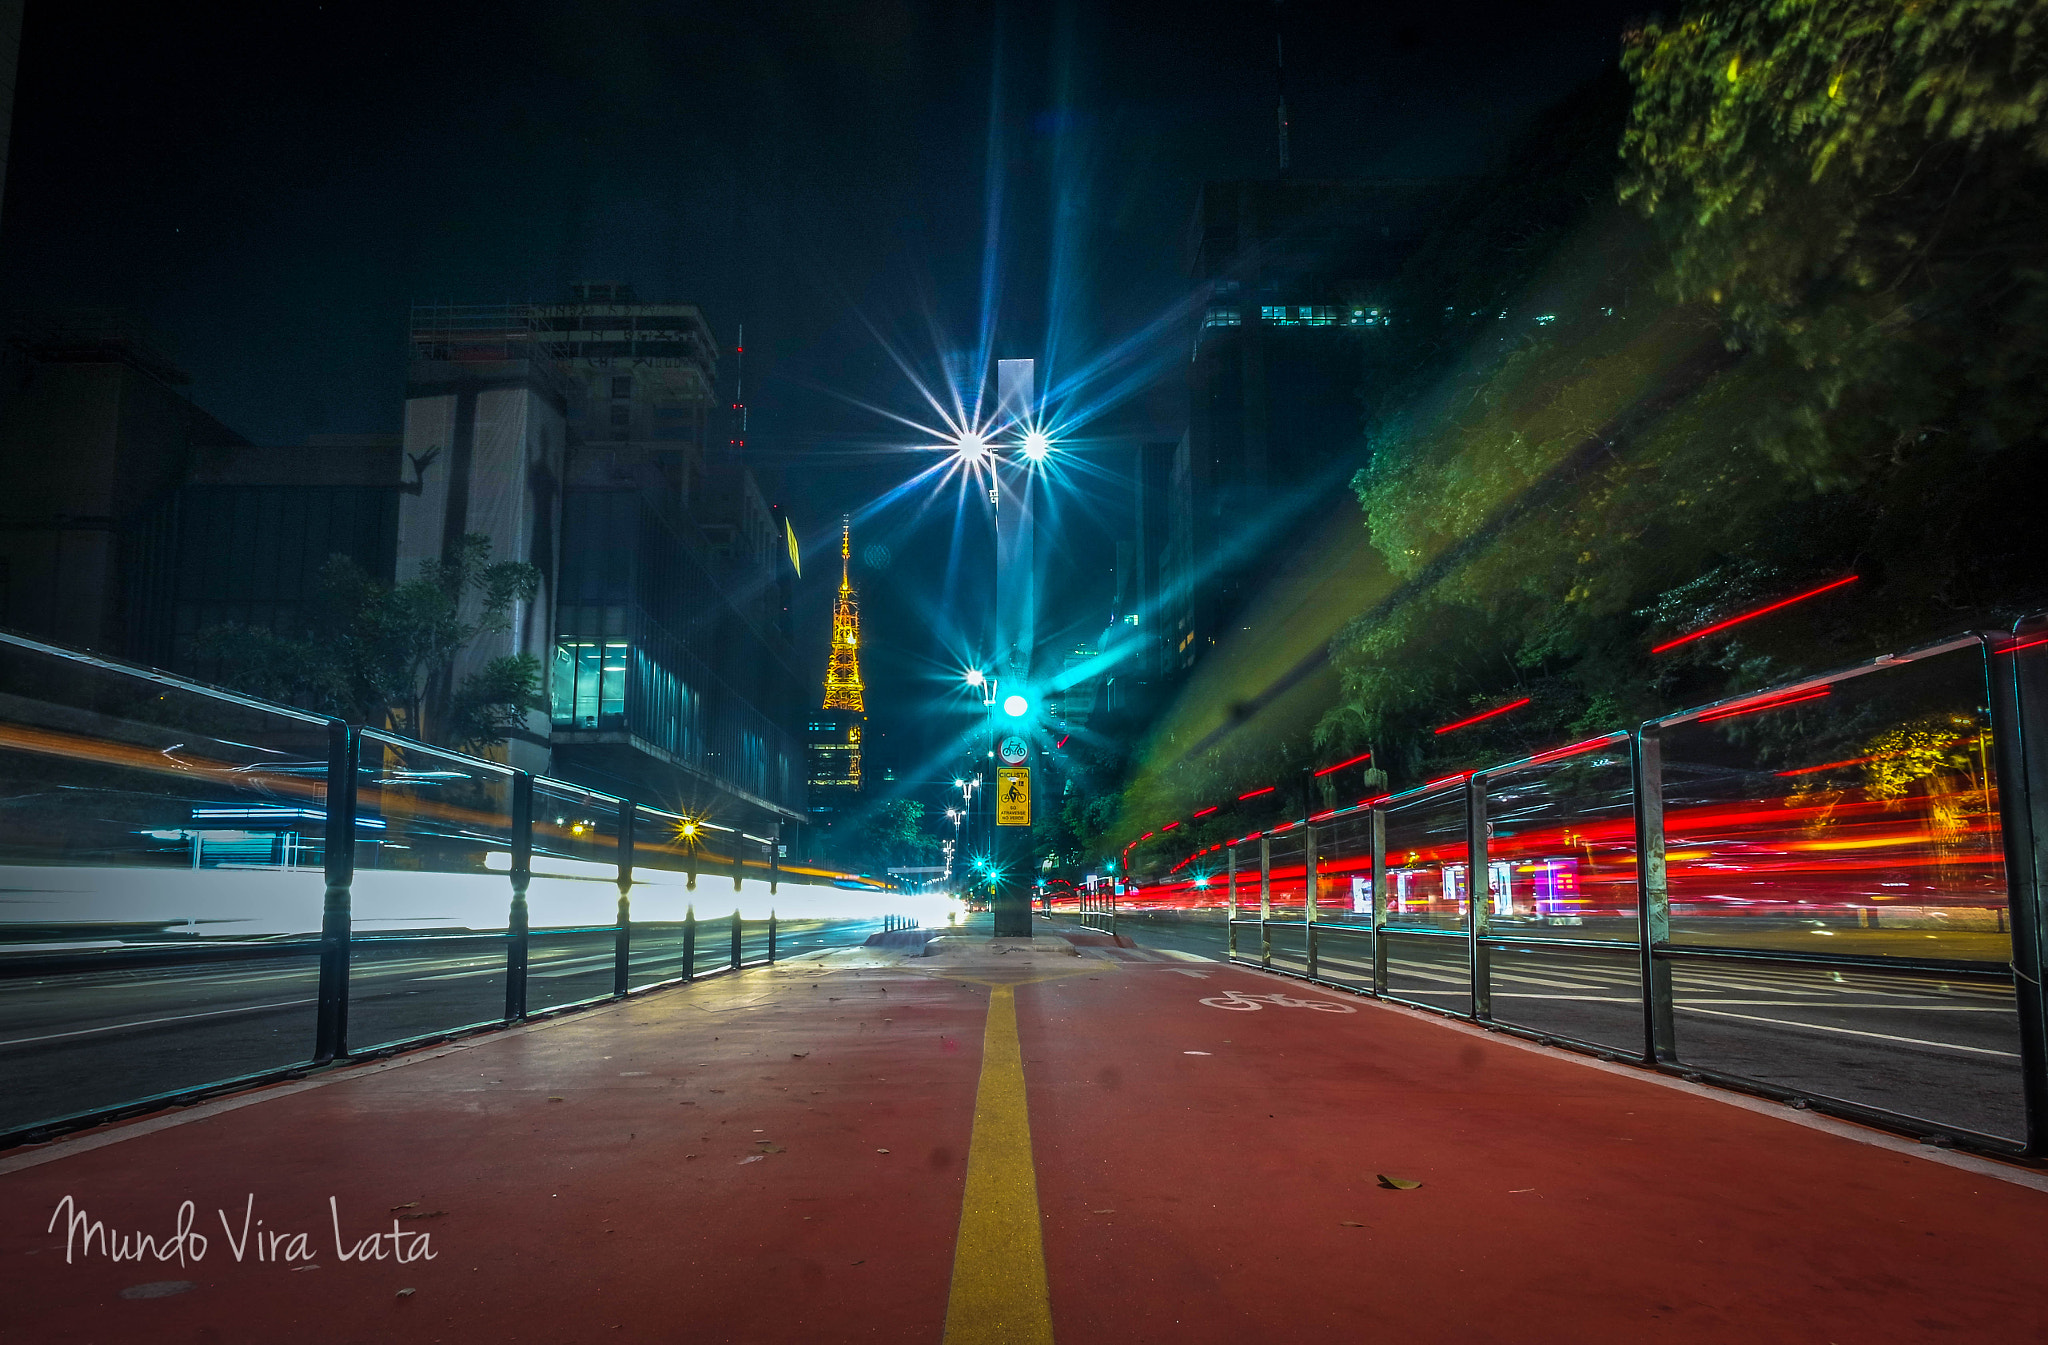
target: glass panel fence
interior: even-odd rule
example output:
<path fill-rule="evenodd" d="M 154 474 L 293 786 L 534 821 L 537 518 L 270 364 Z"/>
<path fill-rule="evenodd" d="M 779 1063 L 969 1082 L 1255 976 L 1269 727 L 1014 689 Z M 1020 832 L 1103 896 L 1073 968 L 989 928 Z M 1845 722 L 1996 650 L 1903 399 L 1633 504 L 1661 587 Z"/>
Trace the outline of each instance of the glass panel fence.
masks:
<path fill-rule="evenodd" d="M 1685 1063 L 2016 1141 L 2025 1135 L 2018 1026 L 2010 984 L 1900 971 L 1787 964 L 1679 960 L 1671 963 L 1679 1058 Z"/>
<path fill-rule="evenodd" d="M 1549 937 L 1614 941 L 1634 945 L 1638 939 L 1633 793 L 1627 738 L 1618 738 L 1596 748 L 1547 762 L 1539 761 L 1485 777 L 1488 846 L 1489 932 L 1534 940 Z"/>
<path fill-rule="evenodd" d="M 1488 932 L 1513 944 L 1489 944 L 1491 1015 L 1498 1021 L 1637 1054 L 1643 1037 L 1637 918 L 1638 901 L 1632 777 L 1627 738 L 1618 736 L 1487 775 Z M 1612 952 L 1553 945 L 1563 940 L 1613 943 Z"/>
<path fill-rule="evenodd" d="M 641 805 L 636 810 L 634 845 L 635 872 L 631 896 L 634 927 L 629 970 L 629 989 L 670 980 L 687 974 L 685 917 L 710 902 L 713 909 L 730 893 L 730 879 L 706 867 L 699 826 L 679 815 Z M 698 969 L 706 969 L 707 944 L 715 944 L 724 924 L 698 919 L 695 937 Z"/>
<path fill-rule="evenodd" d="M 1466 928 L 1468 905 L 1465 787 L 1460 786 L 1391 800 L 1386 806 L 1387 867 L 1386 924 L 1390 928 L 1462 931 Z"/>
<path fill-rule="evenodd" d="M 1385 933 L 1389 996 L 1465 1015 L 1471 1014 L 1468 940 L 1456 937 L 1390 930 Z"/>
<path fill-rule="evenodd" d="M 1269 837 L 1270 851 L 1269 865 L 1271 906 L 1271 918 L 1276 921 L 1300 922 L 1305 916 L 1305 898 L 1306 892 L 1304 835 L 1298 827 Z"/>
<path fill-rule="evenodd" d="M 1372 920 L 1370 814 L 1358 813 L 1317 826 L 1319 890 L 1318 921 L 1328 924 L 1370 927 Z"/>
<path fill-rule="evenodd" d="M 355 936 L 352 947 L 349 1043 L 352 1050 L 501 1018 L 505 1008 L 506 929 L 509 922 L 513 773 L 505 767 L 365 730 L 360 737 L 357 792 L 357 861 L 352 893 Z"/>
<path fill-rule="evenodd" d="M 1274 969 L 1303 974 L 1307 972 L 1306 951 L 1306 932 L 1297 912 L 1293 919 L 1281 919 L 1277 907 L 1275 918 L 1267 923 L 1264 930 L 1271 952 L 1271 964 Z M 1259 932 L 1255 926 L 1252 932 L 1255 937 Z"/>
<path fill-rule="evenodd" d="M 1715 710 L 1664 730 L 1663 771 L 1673 945 L 1878 961 L 1868 968 L 1673 961 L 1676 1047 L 1681 1061 L 2005 1137 L 2022 1133 L 2017 1013 L 2009 974 L 2011 944 L 1982 650 L 1974 644 L 1868 673 Z M 1994 975 L 1968 976 L 1884 968 L 1888 959 L 1972 963 Z"/>
<path fill-rule="evenodd" d="M 1 1129 L 309 1060 L 313 1050 L 317 962 L 304 948 L 321 924 L 328 733 L 326 721 L 8 636 L 0 636 L 0 989 Z"/>
<path fill-rule="evenodd" d="M 1644 1025 L 1638 948 L 1621 944 L 1611 949 L 1564 947 L 1543 939 L 1517 940 L 1489 946 L 1489 984 L 1494 1019 L 1542 1033 L 1609 1047 L 1637 1058 L 1643 1049 Z"/>
<path fill-rule="evenodd" d="M 1372 986 L 1372 935 L 1368 924 L 1319 922 L 1317 929 L 1318 976 L 1322 979 L 1366 990 Z"/>
<path fill-rule="evenodd" d="M 1674 944 L 2009 963 L 2011 945 L 1981 651 L 1974 645 L 1817 688 L 1724 709 L 1663 730 L 1662 768 Z"/>
<path fill-rule="evenodd" d="M 547 778 L 534 779 L 531 875 L 528 897 L 531 929 L 527 994 L 529 1012 L 610 995 L 614 988 L 621 800 Z"/>

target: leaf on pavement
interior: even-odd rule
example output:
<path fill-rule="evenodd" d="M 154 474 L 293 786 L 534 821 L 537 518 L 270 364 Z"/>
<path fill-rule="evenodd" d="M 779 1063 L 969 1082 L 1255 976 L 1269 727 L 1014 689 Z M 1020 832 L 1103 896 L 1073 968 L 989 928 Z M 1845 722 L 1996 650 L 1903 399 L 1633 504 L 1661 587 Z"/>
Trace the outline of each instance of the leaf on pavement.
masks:
<path fill-rule="evenodd" d="M 1367 1225 L 1361 1222 L 1347 1220 L 1339 1221 L 1341 1227 L 1354 1228 L 1365 1228 Z"/>
<path fill-rule="evenodd" d="M 1398 1190 L 1409 1190 L 1418 1188 L 1422 1182 L 1391 1177 L 1385 1174 L 1377 1174 L 1378 1183 L 1384 1188 Z"/>

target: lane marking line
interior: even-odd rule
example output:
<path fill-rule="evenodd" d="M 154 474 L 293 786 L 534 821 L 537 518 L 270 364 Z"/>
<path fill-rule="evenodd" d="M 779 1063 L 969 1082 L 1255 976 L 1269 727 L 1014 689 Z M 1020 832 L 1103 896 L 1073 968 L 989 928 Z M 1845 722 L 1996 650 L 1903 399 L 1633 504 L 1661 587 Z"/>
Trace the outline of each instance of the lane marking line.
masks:
<path fill-rule="evenodd" d="M 990 986 L 983 1054 L 943 1338 L 947 1345 L 1051 1345 L 1053 1339 L 1048 1286 L 1030 1135 L 1025 1081 L 1012 984 Z"/>
<path fill-rule="evenodd" d="M 1729 1012 L 1684 1005 L 1673 1005 L 1677 1011 L 1737 1019 L 1787 1027 L 1857 1036 L 1942 1049 L 2017 1059 L 2019 1055 L 2014 1052 L 1906 1037 L 1897 1035 Z"/>
<path fill-rule="evenodd" d="M 191 1020 L 301 1006 L 317 1003 L 317 997 L 284 1002 L 244 1006 L 107 1025 L 30 1037 L 0 1041 L 0 1048 L 18 1046 L 61 1039 Z"/>
<path fill-rule="evenodd" d="M 1561 1047 L 1556 1047 L 1445 1017 L 1431 1010 L 1362 995 L 1375 1009 L 1420 1023 L 1544 1057 L 1562 1063 L 1677 1092 L 1839 1138 L 2038 1191 L 2048 1193 L 2048 1173 L 2030 1171 L 1973 1154 L 1925 1144 L 1895 1134 L 1703 1083 L 1695 1083 L 1635 1065 L 1607 1061 Z M 1242 965 L 1237 969 L 1286 984 L 1296 979 Z"/>

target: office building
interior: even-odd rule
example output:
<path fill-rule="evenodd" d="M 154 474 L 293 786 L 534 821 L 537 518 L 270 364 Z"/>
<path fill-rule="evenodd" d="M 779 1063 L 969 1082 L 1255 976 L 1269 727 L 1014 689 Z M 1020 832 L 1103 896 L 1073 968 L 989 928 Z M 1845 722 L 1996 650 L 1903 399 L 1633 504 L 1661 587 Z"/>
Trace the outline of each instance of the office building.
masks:
<path fill-rule="evenodd" d="M 1401 317 L 1384 300 L 1400 267 L 1429 227 L 1451 184 L 1433 180 L 1310 180 L 1285 178 L 1205 183 L 1188 226 L 1185 256 L 1190 279 L 1206 293 L 1192 338 L 1188 428 L 1169 456 L 1148 444 L 1139 468 L 1138 566 L 1148 585 L 1143 619 L 1156 613 L 1161 672 L 1183 674 L 1239 618 L 1302 519 L 1343 498 L 1349 477 L 1363 464 L 1362 433 L 1374 343 L 1399 339 Z"/>
<path fill-rule="evenodd" d="M 494 557 L 530 560 L 544 575 L 542 591 L 504 633 L 475 642 L 456 675 L 503 653 L 532 653 L 547 666 L 547 706 L 514 734 L 508 756 L 516 763 L 547 761 L 552 774 L 761 835 L 802 820 L 803 778 L 796 726 L 801 712 L 775 518 L 746 464 L 707 450 L 717 411 L 717 345 L 700 311 L 691 305 L 641 302 L 625 285 L 584 285 L 565 303 L 415 308 L 403 453 L 413 478 L 401 500 L 397 568 L 401 579 L 425 557 L 446 554 L 471 532 L 491 538 Z"/>

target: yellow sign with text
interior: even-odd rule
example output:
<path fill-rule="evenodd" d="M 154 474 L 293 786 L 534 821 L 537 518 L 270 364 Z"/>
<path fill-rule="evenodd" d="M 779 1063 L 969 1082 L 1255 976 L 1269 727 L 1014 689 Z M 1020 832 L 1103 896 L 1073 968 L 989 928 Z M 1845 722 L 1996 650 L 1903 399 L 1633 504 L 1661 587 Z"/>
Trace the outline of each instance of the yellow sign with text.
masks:
<path fill-rule="evenodd" d="M 997 825 L 1002 826 L 1031 826 L 1030 771 L 1029 767 L 999 768 L 997 775 Z"/>

